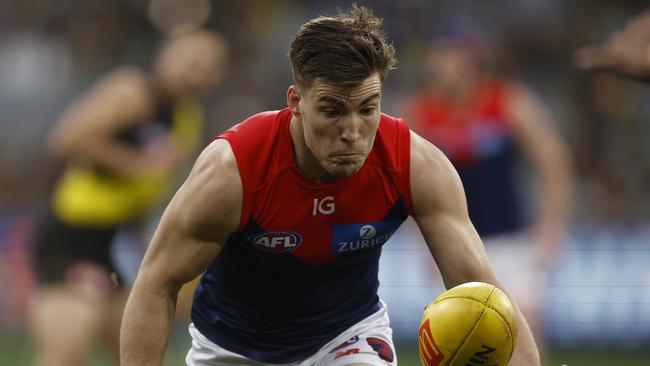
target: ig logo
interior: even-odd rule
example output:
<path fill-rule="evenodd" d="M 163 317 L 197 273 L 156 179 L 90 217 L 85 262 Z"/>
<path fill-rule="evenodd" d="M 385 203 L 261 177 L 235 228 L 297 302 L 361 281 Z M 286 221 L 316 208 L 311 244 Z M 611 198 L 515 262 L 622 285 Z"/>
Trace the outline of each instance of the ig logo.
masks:
<path fill-rule="evenodd" d="M 324 215 L 328 215 L 335 212 L 334 196 L 328 196 L 320 200 L 315 197 L 312 213 L 313 216 L 315 216 L 319 213 Z"/>
<path fill-rule="evenodd" d="M 361 227 L 359 234 L 361 238 L 366 240 L 374 238 L 376 234 L 376 230 L 374 226 L 370 225 L 365 225 Z"/>

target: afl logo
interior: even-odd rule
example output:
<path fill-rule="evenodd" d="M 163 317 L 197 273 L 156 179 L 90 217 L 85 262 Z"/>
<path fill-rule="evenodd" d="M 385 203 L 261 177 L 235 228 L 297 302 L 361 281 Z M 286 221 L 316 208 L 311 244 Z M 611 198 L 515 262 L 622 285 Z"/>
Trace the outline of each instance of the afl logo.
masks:
<path fill-rule="evenodd" d="M 366 225 L 362 226 L 359 232 L 359 234 L 362 239 L 366 239 L 366 240 L 374 238 L 376 234 L 376 230 L 374 226 L 370 225 Z"/>
<path fill-rule="evenodd" d="M 270 232 L 263 232 L 249 236 L 248 240 L 253 246 L 264 251 L 272 253 L 280 253 L 292 250 L 299 246 L 302 242 L 302 238 L 299 234 L 287 231 L 274 231 Z"/>

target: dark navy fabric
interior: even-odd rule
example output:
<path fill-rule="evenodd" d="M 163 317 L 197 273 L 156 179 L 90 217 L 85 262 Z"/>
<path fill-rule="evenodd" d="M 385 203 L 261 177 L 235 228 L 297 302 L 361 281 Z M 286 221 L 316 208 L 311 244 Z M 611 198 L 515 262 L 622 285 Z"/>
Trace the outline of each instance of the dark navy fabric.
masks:
<path fill-rule="evenodd" d="M 253 247 L 247 239 L 262 230 L 251 219 L 244 232 L 231 236 L 223 251 L 202 278 L 195 294 L 192 319 L 197 329 L 209 339 L 224 348 L 252 359 L 272 363 L 287 363 L 307 358 L 318 351 L 322 346 L 359 321 L 380 309 L 379 299 L 377 295 L 379 258 L 381 251 L 381 244 L 339 254 L 337 259 L 319 267 L 312 267 L 289 253 L 274 254 L 261 251 Z M 401 199 L 381 222 L 373 224 L 379 227 L 391 225 L 387 235 L 392 235 L 408 215 Z M 350 232 L 347 242 L 363 241 L 358 232 Z"/>

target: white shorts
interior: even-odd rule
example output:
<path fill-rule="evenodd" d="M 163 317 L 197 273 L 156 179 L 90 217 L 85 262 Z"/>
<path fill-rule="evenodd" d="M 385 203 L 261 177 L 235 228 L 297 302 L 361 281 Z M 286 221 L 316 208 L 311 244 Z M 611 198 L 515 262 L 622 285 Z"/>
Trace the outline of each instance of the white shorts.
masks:
<path fill-rule="evenodd" d="M 326 344 L 313 355 L 304 360 L 288 364 L 281 364 L 285 366 L 342 366 L 355 363 L 361 363 L 384 366 L 389 365 L 393 366 L 397 364 L 390 325 L 385 303 L 381 302 L 381 309 L 354 325 Z M 186 357 L 186 365 L 191 366 L 216 366 L 239 365 L 255 366 L 272 365 L 248 359 L 244 356 L 231 352 L 222 348 L 209 340 L 196 329 L 193 324 L 189 324 L 189 332 L 192 338 L 192 346 Z"/>

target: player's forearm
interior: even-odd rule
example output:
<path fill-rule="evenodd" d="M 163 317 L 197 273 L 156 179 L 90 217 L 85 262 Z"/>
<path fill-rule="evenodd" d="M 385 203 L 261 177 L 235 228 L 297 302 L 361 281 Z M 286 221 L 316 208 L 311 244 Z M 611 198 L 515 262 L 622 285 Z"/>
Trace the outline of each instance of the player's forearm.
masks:
<path fill-rule="evenodd" d="M 120 342 L 120 352 L 121 366 L 160 366 L 164 358 L 164 354 L 172 327 L 175 305 L 175 296 L 172 292 L 160 291 L 152 291 L 141 286 L 137 281 L 127 303 L 121 327 Z"/>
<path fill-rule="evenodd" d="M 90 161 L 92 164 L 118 176 L 139 176 L 149 173 L 160 173 L 162 168 L 165 166 L 162 160 L 168 157 L 163 156 L 157 156 L 146 150 L 136 149 L 118 142 L 112 141 L 88 141 L 80 143 L 70 155 Z"/>
<path fill-rule="evenodd" d="M 513 354 L 509 363 L 510 366 L 539 366 L 541 363 L 539 352 L 531 331 L 526 321 L 521 312 L 522 311 L 517 310 L 518 336 L 517 335 L 516 345 Z"/>
<path fill-rule="evenodd" d="M 50 151 L 54 156 L 63 161 L 74 160 L 90 161 L 90 163 L 103 169 L 119 175 L 132 175 L 144 168 L 146 169 L 146 161 L 143 161 L 143 153 L 132 148 L 116 142 L 108 141 L 101 137 L 95 136 L 85 136 L 81 135 L 73 136 L 66 135 L 59 131 L 56 131 L 48 137 L 47 144 Z"/>

